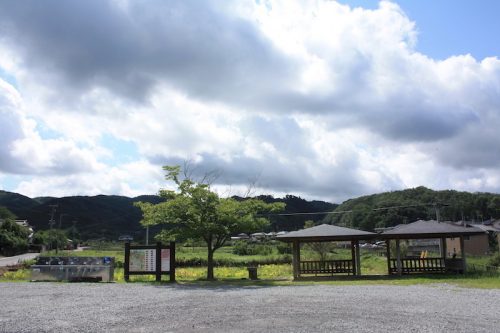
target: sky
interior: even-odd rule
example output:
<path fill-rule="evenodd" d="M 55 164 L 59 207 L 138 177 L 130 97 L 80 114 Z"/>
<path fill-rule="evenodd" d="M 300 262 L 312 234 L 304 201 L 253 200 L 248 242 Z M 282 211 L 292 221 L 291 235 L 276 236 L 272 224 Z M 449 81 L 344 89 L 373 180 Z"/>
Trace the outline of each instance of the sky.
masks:
<path fill-rule="evenodd" d="M 500 25 L 494 16 L 500 11 L 499 1 L 407 1 L 324 1 L 266 0 L 218 1 L 45 0 L 0 1 L 0 188 L 32 197 L 110 194 L 132 196 L 157 193 L 160 188 L 173 188 L 164 178 L 163 165 L 188 165 L 191 176 L 198 179 L 213 171 L 212 187 L 222 196 L 250 194 L 292 195 L 338 203 L 362 195 L 422 186 L 437 190 L 448 189 L 463 191 L 500 193 L 500 45 L 497 41 Z"/>

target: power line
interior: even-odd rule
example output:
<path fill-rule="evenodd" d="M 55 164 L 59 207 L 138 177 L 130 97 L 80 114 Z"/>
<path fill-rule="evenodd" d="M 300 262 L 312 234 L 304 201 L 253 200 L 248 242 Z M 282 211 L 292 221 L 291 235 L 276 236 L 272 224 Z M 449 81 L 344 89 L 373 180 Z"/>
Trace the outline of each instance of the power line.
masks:
<path fill-rule="evenodd" d="M 281 213 L 261 214 L 257 214 L 257 216 L 289 216 L 312 215 L 323 215 L 336 214 L 353 213 L 355 210 L 345 210 L 343 211 L 332 211 L 312 212 L 308 212 L 286 213 Z M 418 207 L 433 206 L 437 209 L 440 207 L 450 206 L 450 204 L 436 203 L 429 203 L 425 204 L 404 205 L 373 208 L 369 210 L 373 211 L 377 211 L 393 209 L 404 208 Z"/>
<path fill-rule="evenodd" d="M 391 209 L 404 208 L 419 207 L 426 206 L 421 204 L 420 204 L 417 204 L 413 205 L 407 205 L 395 206 L 383 207 L 377 208 L 373 208 L 372 211 L 378 211 Z"/>
<path fill-rule="evenodd" d="M 439 207 L 450 206 L 449 204 L 427 203 L 429 204 L 417 204 L 409 205 L 393 206 L 376 208 L 370 209 L 373 211 L 385 210 L 390 209 L 404 208 L 417 207 L 433 206 L 436 207 L 441 206 Z"/>
<path fill-rule="evenodd" d="M 378 208 L 372 209 L 372 211 L 386 210 L 389 209 L 405 208 L 416 207 L 420 207 L 433 206 L 435 211 L 436 219 L 437 222 L 441 221 L 440 220 L 440 207 L 443 207 L 450 206 L 450 204 L 438 203 L 429 203 L 427 204 L 417 204 L 411 205 L 397 206 Z"/>
<path fill-rule="evenodd" d="M 258 216 L 286 216 L 305 215 L 317 215 L 336 214 L 351 213 L 354 211 L 350 210 L 345 210 L 347 211 L 333 211 L 313 212 L 308 212 L 288 213 L 281 213 L 261 214 L 255 214 Z"/>

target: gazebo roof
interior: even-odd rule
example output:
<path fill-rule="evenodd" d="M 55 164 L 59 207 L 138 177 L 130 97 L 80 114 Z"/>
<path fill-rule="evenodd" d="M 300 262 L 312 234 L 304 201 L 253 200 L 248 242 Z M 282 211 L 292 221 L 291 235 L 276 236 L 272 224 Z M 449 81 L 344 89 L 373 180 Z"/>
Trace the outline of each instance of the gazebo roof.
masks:
<path fill-rule="evenodd" d="M 314 242 L 315 241 L 342 241 L 351 240 L 370 239 L 376 236 L 376 234 L 369 232 L 348 228 L 325 224 L 297 231 L 295 231 L 275 237 L 279 240 L 288 242 L 295 240 Z"/>
<path fill-rule="evenodd" d="M 427 221 L 420 220 L 409 224 L 402 224 L 395 227 L 394 229 L 383 232 L 380 236 L 386 239 L 404 238 L 405 239 L 433 238 L 465 236 L 483 234 L 486 232 L 478 228 L 459 226 L 444 222 L 438 222 L 433 220 Z"/>

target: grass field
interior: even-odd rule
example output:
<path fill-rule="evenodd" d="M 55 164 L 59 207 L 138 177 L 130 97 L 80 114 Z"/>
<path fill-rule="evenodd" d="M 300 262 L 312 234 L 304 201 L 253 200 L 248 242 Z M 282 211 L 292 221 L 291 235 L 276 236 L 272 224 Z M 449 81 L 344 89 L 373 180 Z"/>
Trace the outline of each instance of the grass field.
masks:
<path fill-rule="evenodd" d="M 292 281 L 292 269 L 290 264 L 273 264 L 259 265 L 258 270 L 260 282 L 248 281 L 248 269 L 240 264 L 253 261 L 270 261 L 284 257 L 276 252 L 266 255 L 240 256 L 232 253 L 232 247 L 224 247 L 215 252 L 214 258 L 234 265 L 219 266 L 214 270 L 217 283 L 244 284 L 263 284 L 282 285 L 313 284 L 317 283 L 338 285 L 351 284 L 379 284 L 402 285 L 438 283 L 448 283 L 464 287 L 487 288 L 500 288 L 500 273 L 485 272 L 483 268 L 488 263 L 489 257 L 468 257 L 467 260 L 470 273 L 463 275 L 429 275 L 394 277 L 387 277 L 387 265 L 386 258 L 377 253 L 361 249 L 361 269 L 363 276 L 358 279 L 351 279 L 347 280 L 341 277 L 336 281 L 306 282 Z M 176 278 L 179 283 L 214 283 L 202 281 L 206 275 L 206 266 L 197 267 L 177 267 L 176 272 Z M 57 256 L 108 256 L 115 257 L 115 262 L 123 262 L 124 252 L 115 249 L 109 250 L 59 251 Z M 202 247 L 177 247 L 177 260 L 206 259 L 206 249 Z M 0 278 L 0 282 L 30 281 L 30 269 L 22 269 L 15 272 L 7 272 Z M 337 259 L 350 258 L 350 250 L 344 249 L 337 249 L 330 256 Z M 131 276 L 131 282 L 154 282 L 154 276 Z M 123 270 L 119 264 L 114 273 L 115 282 L 124 283 Z M 304 248 L 300 255 L 305 259 L 317 259 L 315 253 Z M 53 251 L 41 255 L 52 256 L 56 255 Z M 163 277 L 167 281 L 168 277 Z"/>

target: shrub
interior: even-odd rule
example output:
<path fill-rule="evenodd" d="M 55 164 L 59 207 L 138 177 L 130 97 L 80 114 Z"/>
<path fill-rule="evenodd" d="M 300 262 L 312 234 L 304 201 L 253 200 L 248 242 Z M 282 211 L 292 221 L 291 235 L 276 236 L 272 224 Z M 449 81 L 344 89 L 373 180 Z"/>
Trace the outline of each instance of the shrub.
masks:
<path fill-rule="evenodd" d="M 273 252 L 273 247 L 269 245 L 263 245 L 257 244 L 259 245 L 255 245 L 255 254 L 258 255 L 263 255 L 263 256 L 272 254 Z"/>
<path fill-rule="evenodd" d="M 258 259 L 258 260 L 253 259 L 245 260 L 222 259 L 214 259 L 214 267 L 241 267 L 262 265 L 281 264 L 290 264 L 292 260 L 290 255 L 284 255 L 279 257 Z M 176 258 L 176 267 L 207 267 L 207 260 L 204 258 L 196 258 L 184 259 Z"/>
<path fill-rule="evenodd" d="M 63 249 L 68 245 L 67 237 L 66 233 L 60 229 L 51 229 L 49 230 L 37 231 L 33 237 L 33 243 L 40 245 L 46 245 L 48 249 Z"/>
<path fill-rule="evenodd" d="M 250 243 L 246 241 L 236 241 L 234 245 L 233 246 L 233 251 L 232 249 L 233 254 L 242 255 L 242 256 L 249 255 L 268 255 L 272 254 L 274 248 L 269 245 L 263 244 L 258 244 Z"/>
<path fill-rule="evenodd" d="M 292 252 L 292 248 L 290 243 L 280 242 L 277 245 L 277 250 L 279 254 L 291 254 Z"/>
<path fill-rule="evenodd" d="M 321 261 L 325 261 L 329 253 L 332 252 L 335 247 L 335 245 L 331 242 L 312 242 L 307 244 L 308 247 L 319 256 L 319 260 Z"/>
<path fill-rule="evenodd" d="M 488 265 L 491 266 L 500 267 L 500 254 L 498 254 L 494 256 L 489 260 Z"/>
<path fill-rule="evenodd" d="M 28 229 L 17 224 L 16 224 L 14 220 L 8 219 L 0 224 L 0 253 L 8 256 L 17 254 L 26 251 L 28 247 L 28 237 L 29 233 Z"/>
<path fill-rule="evenodd" d="M 242 255 L 249 255 L 249 246 L 248 242 L 244 241 L 236 241 L 235 243 L 234 241 L 232 252 L 233 254 Z"/>

